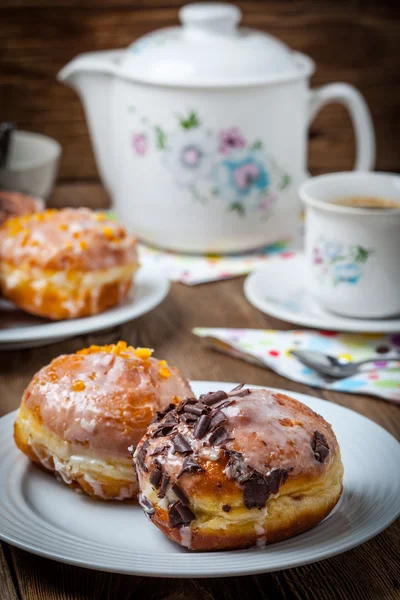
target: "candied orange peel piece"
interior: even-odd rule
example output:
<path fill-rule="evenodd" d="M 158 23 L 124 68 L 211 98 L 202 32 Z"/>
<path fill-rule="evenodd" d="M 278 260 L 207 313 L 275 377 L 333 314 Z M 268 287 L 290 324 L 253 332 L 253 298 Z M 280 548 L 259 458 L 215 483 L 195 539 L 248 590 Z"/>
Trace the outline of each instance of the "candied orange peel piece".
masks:
<path fill-rule="evenodd" d="M 154 350 L 147 348 L 137 347 L 134 352 L 137 357 L 145 360 L 150 358 L 152 355 Z"/>
<path fill-rule="evenodd" d="M 120 341 L 116 344 L 113 344 L 101 346 L 97 345 L 93 345 L 87 348 L 82 349 L 77 352 L 78 355 L 87 355 L 95 353 L 104 352 L 122 356 L 124 357 L 128 357 L 133 354 L 134 354 L 139 358 L 145 359 L 150 357 L 153 351 L 153 350 L 146 348 L 138 348 L 135 350 L 132 346 L 128 346 L 126 341 Z"/>
<path fill-rule="evenodd" d="M 75 380 L 72 386 L 73 391 L 79 392 L 77 391 L 83 391 L 85 388 L 86 387 L 84 381 L 80 380 Z"/>
<path fill-rule="evenodd" d="M 159 363 L 159 371 L 158 371 L 160 376 L 165 378 L 169 378 L 171 376 L 171 372 L 168 367 L 167 365 L 167 361 L 163 360 L 160 360 Z"/>
<path fill-rule="evenodd" d="M 103 233 L 105 237 L 109 240 L 113 240 L 115 236 L 115 234 L 113 230 L 110 226 L 104 226 L 103 229 Z"/>

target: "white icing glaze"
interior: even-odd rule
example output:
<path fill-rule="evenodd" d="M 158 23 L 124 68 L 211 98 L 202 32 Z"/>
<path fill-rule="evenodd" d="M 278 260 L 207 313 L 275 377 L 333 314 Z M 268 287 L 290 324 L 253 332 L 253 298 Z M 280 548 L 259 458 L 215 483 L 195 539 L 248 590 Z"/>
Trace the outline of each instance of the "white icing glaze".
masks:
<path fill-rule="evenodd" d="M 191 546 L 192 532 L 190 526 L 181 526 L 180 530 L 181 544 L 190 550 Z"/>
<path fill-rule="evenodd" d="M 200 456 L 205 459 L 213 462 L 217 461 L 221 456 L 221 449 L 216 447 L 202 447 L 199 451 L 199 456 Z"/>
<path fill-rule="evenodd" d="M 131 459 L 127 448 L 132 444 L 136 445 L 144 432 L 155 411 L 160 410 L 176 398 L 182 398 L 191 393 L 190 387 L 177 370 L 169 367 L 170 378 L 159 376 L 160 362 L 154 358 L 144 361 L 136 356 L 133 350 L 122 355 L 100 350 L 92 353 L 60 356 L 36 374 L 24 395 L 23 402 L 27 409 L 33 411 L 38 410 L 44 427 L 60 437 L 60 441 L 65 441 L 72 444 L 74 455 L 76 446 L 83 444 L 89 448 L 89 453 L 100 459 Z M 83 389 L 73 387 L 79 381 Z"/>
<path fill-rule="evenodd" d="M 105 219 L 99 220 L 95 213 L 87 209 L 63 209 L 52 212 L 48 211 L 39 216 L 35 215 L 24 219 L 9 221 L 0 234 L 0 252 L 4 259 L 16 265 L 23 263 L 64 270 L 74 268 L 79 264 L 85 270 L 107 269 L 117 265 L 133 263 L 137 262 L 136 241 L 132 236 L 128 235 L 122 226 L 116 222 Z"/>

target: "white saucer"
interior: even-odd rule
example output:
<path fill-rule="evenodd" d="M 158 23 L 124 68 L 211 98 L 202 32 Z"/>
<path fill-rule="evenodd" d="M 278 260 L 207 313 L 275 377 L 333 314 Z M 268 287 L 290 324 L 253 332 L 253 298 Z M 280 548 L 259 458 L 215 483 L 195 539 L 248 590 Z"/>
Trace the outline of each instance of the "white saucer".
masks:
<path fill-rule="evenodd" d="M 362 319 L 343 317 L 327 312 L 312 299 L 305 287 L 305 258 L 303 254 L 296 254 L 290 257 L 269 259 L 262 268 L 254 272 L 247 277 L 244 284 L 244 293 L 248 301 L 261 311 L 272 316 L 291 323 L 313 328 L 346 332 L 377 333 L 395 333 L 400 331 L 400 317 L 387 319 Z"/>
<path fill-rule="evenodd" d="M 247 575 L 295 567 L 328 558 L 355 547 L 376 535 L 388 526 L 399 514 L 400 481 L 397 468 L 400 463 L 400 444 L 384 429 L 361 415 L 337 405 L 305 395 L 294 393 L 291 394 L 319 413 L 331 423 L 339 441 L 344 467 L 344 489 L 342 497 L 334 511 L 314 529 L 291 539 L 262 548 L 226 552 L 200 553 L 190 552 L 168 540 L 159 530 L 148 521 L 140 507 L 129 503 L 98 502 L 76 493 L 36 467 L 15 447 L 12 435 L 15 412 L 0 419 L 0 539 L 33 553 L 63 562 L 100 570 L 139 575 L 170 577 L 210 577 Z M 233 388 L 235 383 L 207 382 L 192 382 L 193 390 L 197 395 L 213 390 Z"/>
<path fill-rule="evenodd" d="M 27 314 L 15 308 L 15 306 L 5 301 L 0 301 L 0 351 L 6 351 L 45 345 L 57 342 L 64 339 L 116 326 L 136 318 L 152 310 L 162 302 L 168 293 L 170 285 L 168 280 L 157 271 L 147 268 L 140 268 L 136 275 L 134 285 L 127 299 L 120 305 L 97 315 L 77 319 L 54 322 Z"/>

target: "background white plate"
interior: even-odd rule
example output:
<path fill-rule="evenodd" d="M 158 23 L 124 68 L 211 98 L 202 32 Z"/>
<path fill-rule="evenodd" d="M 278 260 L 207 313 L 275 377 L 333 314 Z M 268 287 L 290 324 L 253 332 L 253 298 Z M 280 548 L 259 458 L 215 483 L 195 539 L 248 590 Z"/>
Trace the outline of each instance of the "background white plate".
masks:
<path fill-rule="evenodd" d="M 132 504 L 99 502 L 75 493 L 29 463 L 28 459 L 17 450 L 12 440 L 12 428 L 15 412 L 0 419 L 0 538 L 25 550 L 60 561 L 96 569 L 140 575 L 171 577 L 210 577 L 252 574 L 298 566 L 320 560 L 351 549 L 381 532 L 396 518 L 400 511 L 400 481 L 397 468 L 400 463 L 400 444 L 384 429 L 359 414 L 339 406 L 305 395 L 292 393 L 294 396 L 321 414 L 332 424 L 341 447 L 345 473 L 343 495 L 336 509 L 314 529 L 291 539 L 265 547 L 227 552 L 193 553 L 184 549 L 165 538 L 147 519 L 139 507 Z M 235 383 L 207 382 L 193 382 L 193 389 L 196 394 L 219 389 L 232 389 Z"/>
<path fill-rule="evenodd" d="M 382 333 L 395 333 L 400 331 L 400 318 L 380 319 L 360 319 L 343 317 L 327 312 L 314 301 L 308 293 L 305 286 L 306 278 L 306 268 L 304 254 L 298 254 L 289 258 L 274 258 L 266 261 L 265 266 L 249 275 L 246 279 L 244 285 L 244 293 L 248 301 L 259 310 L 274 317 L 299 325 L 320 329 L 347 332 Z"/>
<path fill-rule="evenodd" d="M 7 351 L 13 349 L 31 347 L 52 343 L 75 336 L 97 331 L 122 324 L 138 317 L 150 311 L 160 304 L 168 294 L 170 285 L 168 280 L 157 271 L 147 268 L 142 268 L 137 271 L 134 285 L 126 300 L 120 305 L 97 315 L 76 319 L 53 322 L 27 314 L 15 309 L 14 305 L 0 300 L 0 351 Z"/>

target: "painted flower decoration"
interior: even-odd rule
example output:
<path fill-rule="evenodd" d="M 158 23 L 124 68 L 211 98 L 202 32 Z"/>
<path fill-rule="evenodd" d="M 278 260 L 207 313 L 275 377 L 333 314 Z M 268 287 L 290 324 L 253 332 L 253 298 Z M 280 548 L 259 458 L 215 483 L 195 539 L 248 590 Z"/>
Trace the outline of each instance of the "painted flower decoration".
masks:
<path fill-rule="evenodd" d="M 132 135 L 132 146 L 136 155 L 145 156 L 148 152 L 148 140 L 155 140 L 153 145 L 160 153 L 160 159 L 177 185 L 186 189 L 193 199 L 205 205 L 211 202 L 225 201 L 227 211 L 234 211 L 240 217 L 245 217 L 248 212 L 257 211 L 265 218 L 269 215 L 271 207 L 279 200 L 280 193 L 290 185 L 292 179 L 276 162 L 272 156 L 265 153 L 262 139 L 248 141 L 239 128 L 234 126 L 215 131 L 205 127 L 196 111 L 190 110 L 183 116 L 177 115 L 178 122 L 172 130 L 167 129 L 160 123 L 151 123 L 147 117 L 138 115 L 135 106 L 131 105 L 128 110 L 140 119 L 141 126 L 147 126 L 146 133 L 136 132 Z"/>
<path fill-rule="evenodd" d="M 240 131 L 237 127 L 231 127 L 231 128 L 220 131 L 218 136 L 219 138 L 219 153 L 226 155 L 230 154 L 232 150 L 237 149 L 244 148 L 246 145 L 246 141 L 244 137 Z"/>
<path fill-rule="evenodd" d="M 359 281 L 363 274 L 364 266 L 373 252 L 373 250 L 365 248 L 359 245 L 347 245 L 331 240 L 327 240 L 321 237 L 319 241 L 313 248 L 312 256 L 313 264 L 318 271 L 319 275 L 322 279 L 328 278 L 334 285 L 343 284 L 355 284 Z"/>
<path fill-rule="evenodd" d="M 262 153 L 256 150 L 242 149 L 232 151 L 229 156 L 223 159 L 216 165 L 215 174 L 216 193 L 230 203 L 232 210 L 238 210 L 240 213 L 239 205 L 250 209 L 256 210 L 263 199 L 264 201 L 270 185 L 270 175 L 266 167 L 266 163 Z"/>
<path fill-rule="evenodd" d="M 144 156 L 146 154 L 147 150 L 147 138 L 145 134 L 139 133 L 137 134 L 133 134 L 132 139 L 132 145 L 134 150 L 136 154 L 140 156 Z"/>
<path fill-rule="evenodd" d="M 313 248 L 313 264 L 321 264 L 323 263 L 323 259 L 320 248 L 317 246 Z"/>
<path fill-rule="evenodd" d="M 169 170 L 173 173 L 177 181 L 181 185 L 189 185 L 193 184 L 199 180 L 207 179 L 212 169 L 213 163 L 215 159 L 216 145 L 215 139 L 210 132 L 199 126 L 194 116 L 191 121 L 189 120 L 181 122 L 181 128 L 174 133 L 168 135 L 165 145 L 165 164 Z"/>
<path fill-rule="evenodd" d="M 360 278 L 362 273 L 360 267 L 353 263 L 346 263 L 344 264 L 340 264 L 335 267 L 334 272 L 335 280 L 338 282 L 344 282 L 353 284 L 357 283 Z"/>
<path fill-rule="evenodd" d="M 342 245 L 334 242 L 327 242 L 325 246 L 325 253 L 328 258 L 330 261 L 337 260 L 340 255 L 342 251 Z"/>

